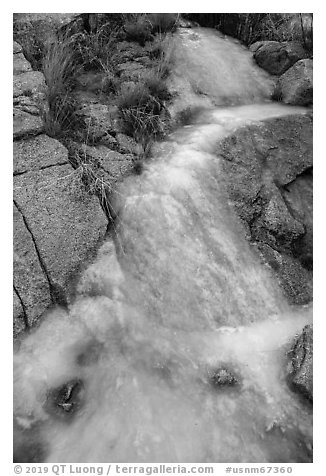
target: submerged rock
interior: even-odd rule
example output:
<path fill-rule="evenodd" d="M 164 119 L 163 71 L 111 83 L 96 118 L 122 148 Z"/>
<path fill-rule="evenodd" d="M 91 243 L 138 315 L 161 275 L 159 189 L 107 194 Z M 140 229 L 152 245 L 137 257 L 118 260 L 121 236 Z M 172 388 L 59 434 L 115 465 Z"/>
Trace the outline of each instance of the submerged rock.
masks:
<path fill-rule="evenodd" d="M 226 367 L 222 366 L 213 371 L 210 376 L 210 380 L 211 384 L 215 387 L 232 387 L 237 386 L 240 384 L 239 377 L 237 376 L 225 366 Z"/>
<path fill-rule="evenodd" d="M 281 75 L 297 62 L 297 61 L 307 57 L 307 54 L 302 46 L 299 42 L 292 41 L 288 42 L 268 41 L 263 41 L 252 44 L 250 49 L 254 52 L 254 58 L 259 66 L 264 69 L 269 73 L 273 75 Z"/>
<path fill-rule="evenodd" d="M 307 106 L 313 104 L 313 63 L 312 59 L 303 59 L 297 62 L 280 77 L 277 82 L 274 94 L 276 98 L 281 100 L 285 103 L 294 105 Z"/>
<path fill-rule="evenodd" d="M 48 393 L 47 400 L 45 406 L 45 410 L 52 415 L 62 419 L 71 418 L 80 408 L 83 402 L 84 392 L 84 386 L 83 382 L 79 379 L 74 379 L 67 382 L 61 386 L 52 390 Z"/>
<path fill-rule="evenodd" d="M 303 329 L 301 334 L 294 340 L 290 353 L 289 352 L 290 360 L 288 367 L 288 380 L 290 387 L 296 392 L 302 395 L 310 401 L 313 401 L 313 325 L 306 325 Z"/>

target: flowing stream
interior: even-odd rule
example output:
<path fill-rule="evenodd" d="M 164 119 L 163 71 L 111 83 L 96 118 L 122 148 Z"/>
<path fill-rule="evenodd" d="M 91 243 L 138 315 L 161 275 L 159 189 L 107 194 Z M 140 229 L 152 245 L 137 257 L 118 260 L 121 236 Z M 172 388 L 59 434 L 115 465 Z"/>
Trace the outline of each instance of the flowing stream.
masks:
<path fill-rule="evenodd" d="M 208 29 L 200 28 L 178 32 L 175 51 L 176 65 L 170 86 L 182 92 L 172 106 L 174 113 L 188 108 L 197 111 L 188 125 L 181 127 L 159 145 L 142 174 L 127 178 L 113 197 L 113 205 L 118 213 L 114 236 L 103 244 L 94 263 L 86 269 L 78 284 L 76 301 L 67 310 L 58 308 L 48 313 L 41 326 L 24 339 L 14 357 L 14 404 L 17 459 L 29 458 L 52 462 L 311 462 L 312 412 L 288 388 L 285 377 L 287 349 L 294 335 L 313 319 L 310 307 L 292 307 L 287 304 L 270 269 L 264 266 L 246 240 L 244 231 L 228 200 L 220 159 L 215 152 L 216 143 L 238 127 L 251 122 L 294 113 L 305 114 L 305 109 L 270 103 L 271 79 L 255 66 L 247 49 L 236 42 Z M 217 370 L 231 373 L 235 385 L 219 386 L 214 379 Z"/>

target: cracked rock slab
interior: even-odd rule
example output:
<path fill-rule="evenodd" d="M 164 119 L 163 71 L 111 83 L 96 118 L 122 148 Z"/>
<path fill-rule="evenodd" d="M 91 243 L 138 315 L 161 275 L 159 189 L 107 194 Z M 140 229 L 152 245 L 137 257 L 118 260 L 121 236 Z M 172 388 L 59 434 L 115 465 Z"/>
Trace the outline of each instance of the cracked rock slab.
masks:
<path fill-rule="evenodd" d="M 31 136 L 35 136 L 42 133 L 44 130 L 44 126 L 42 121 L 39 116 L 32 115 L 26 112 L 16 108 L 14 108 L 13 113 L 13 136 L 14 140 L 18 140 L 25 137 Z"/>
<path fill-rule="evenodd" d="M 50 289 L 49 284 L 39 261 L 37 253 L 32 237 L 25 224 L 22 215 L 15 205 L 13 211 L 14 234 L 13 238 L 14 244 L 14 262 L 13 267 L 14 283 L 16 294 L 20 299 L 19 306 L 16 299 L 14 310 L 14 323 L 17 327 L 17 318 L 24 323 L 24 313 L 26 318 L 28 326 L 31 326 L 44 312 L 51 303 Z"/>
<path fill-rule="evenodd" d="M 14 337 L 15 337 L 24 330 L 25 330 L 26 326 L 24 320 L 24 310 L 21 303 L 20 299 L 18 296 L 16 291 L 14 289 L 13 294 L 13 329 Z"/>
<path fill-rule="evenodd" d="M 14 175 L 18 175 L 24 173 L 41 169 L 57 165 L 69 164 L 68 157 L 68 151 L 59 141 L 43 134 L 36 137 L 14 143 Z"/>
<path fill-rule="evenodd" d="M 32 170 L 14 177 L 14 199 L 18 206 L 28 227 L 37 248 L 42 267 L 52 288 L 52 293 L 56 302 L 64 302 L 69 293 L 68 284 L 73 273 L 88 259 L 90 254 L 96 247 L 99 240 L 103 239 L 107 225 L 107 221 L 96 197 L 87 194 L 79 178 L 70 165 L 63 163 L 66 159 L 66 150 L 62 147 L 62 156 L 56 155 L 57 165 L 53 164 L 44 169 Z M 51 150 L 43 149 L 44 163 L 51 154 Z M 33 275 L 28 279 L 32 283 Z M 41 162 L 41 155 L 36 159 Z M 30 148 L 34 147 L 29 143 Z"/>

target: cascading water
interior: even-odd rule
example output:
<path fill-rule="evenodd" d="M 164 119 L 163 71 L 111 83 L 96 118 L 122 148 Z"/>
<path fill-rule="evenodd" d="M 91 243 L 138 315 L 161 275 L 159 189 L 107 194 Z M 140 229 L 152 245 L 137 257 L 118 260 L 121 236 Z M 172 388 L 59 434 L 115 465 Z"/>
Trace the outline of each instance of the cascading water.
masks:
<path fill-rule="evenodd" d="M 312 318 L 311 307 L 292 308 L 286 303 L 269 269 L 263 266 L 246 240 L 242 227 L 229 204 L 219 157 L 213 152 L 217 141 L 247 122 L 296 113 L 305 113 L 304 109 L 283 106 L 263 101 L 270 93 L 270 79 L 254 65 L 247 50 L 232 40 L 222 38 L 215 32 L 203 28 L 179 33 L 176 55 L 176 70 L 171 82 L 183 92 L 173 105 L 176 111 L 189 106 L 203 109 L 194 123 L 180 128 L 158 147 L 142 175 L 128 178 L 120 187 L 112 202 L 118 214 L 114 236 L 101 247 L 96 260 L 84 273 L 78 285 L 76 301 L 68 310 L 53 309 L 39 328 L 24 339 L 15 355 L 14 402 L 17 461 L 26 458 L 50 462 L 301 462 L 311 461 L 312 413 L 288 389 L 285 379 L 285 349 L 289 342 Z M 219 386 L 216 381 L 224 376 L 232 380 L 233 385 Z"/>

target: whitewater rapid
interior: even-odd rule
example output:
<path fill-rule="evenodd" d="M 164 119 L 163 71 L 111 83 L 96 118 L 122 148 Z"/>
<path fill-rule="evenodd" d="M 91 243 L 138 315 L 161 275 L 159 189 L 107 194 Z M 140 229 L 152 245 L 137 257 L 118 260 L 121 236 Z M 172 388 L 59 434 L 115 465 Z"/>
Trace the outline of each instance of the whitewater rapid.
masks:
<path fill-rule="evenodd" d="M 313 319 L 311 306 L 292 307 L 286 302 L 270 269 L 263 265 L 245 238 L 245 233 L 229 202 L 220 159 L 215 152 L 217 142 L 238 128 L 252 122 L 294 113 L 304 114 L 306 109 L 289 107 L 269 102 L 271 80 L 253 64 L 249 53 L 244 47 L 210 30 L 196 29 L 180 33 L 176 57 L 179 61 L 171 83 L 185 92 L 174 103 L 174 114 L 189 106 L 201 109 L 191 124 L 181 127 L 155 148 L 141 175 L 130 177 L 121 184 L 112 198 L 112 206 L 117 214 L 112 235 L 102 246 L 95 261 L 84 271 L 77 286 L 75 302 L 67 309 L 57 308 L 50 311 L 38 328 L 24 339 L 14 357 L 14 405 L 17 460 L 34 457 L 38 462 L 311 462 L 312 412 L 289 390 L 286 381 L 286 353 L 295 334 Z M 71 383 L 73 408 L 72 413 L 56 407 L 53 401 L 56 389 L 62 388 Z M 212 377 L 217 369 L 228 369 L 237 379 L 237 386 L 225 388 L 214 385 Z"/>

